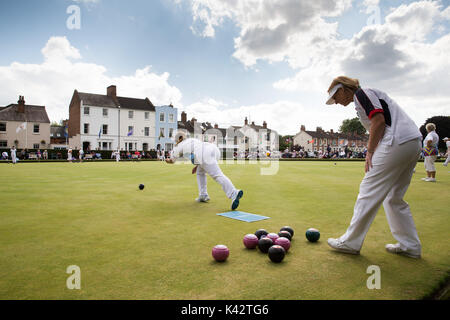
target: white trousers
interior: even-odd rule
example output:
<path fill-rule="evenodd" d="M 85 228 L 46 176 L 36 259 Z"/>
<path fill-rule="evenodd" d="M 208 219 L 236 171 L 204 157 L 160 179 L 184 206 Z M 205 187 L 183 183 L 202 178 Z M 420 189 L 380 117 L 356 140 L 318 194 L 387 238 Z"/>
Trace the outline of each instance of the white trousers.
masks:
<path fill-rule="evenodd" d="M 218 148 L 214 146 L 211 146 L 211 150 L 204 150 L 201 161 L 202 163 L 198 165 L 197 172 L 197 180 L 199 192 L 200 196 L 208 196 L 207 187 L 207 178 L 206 174 L 210 175 L 215 181 L 221 185 L 224 192 L 229 199 L 234 199 L 238 192 L 229 178 L 223 174 L 217 162 L 220 157 L 220 152 Z"/>
<path fill-rule="evenodd" d="M 447 166 L 450 161 L 450 151 L 444 163 L 444 166 Z"/>
<path fill-rule="evenodd" d="M 421 150 L 421 143 L 419 138 L 399 145 L 395 143 L 391 146 L 379 144 L 372 158 L 373 167 L 366 174 L 361 183 L 359 193 L 354 208 L 354 213 L 349 227 L 344 235 L 339 238 L 349 247 L 360 251 L 369 228 L 379 208 L 383 204 L 388 222 L 393 235 L 400 245 L 401 249 L 416 255 L 421 255 L 421 245 L 411 213 L 409 206 L 403 199 L 412 178 L 414 168 L 419 158 Z"/>
<path fill-rule="evenodd" d="M 425 170 L 428 172 L 436 172 L 435 163 L 437 156 L 435 155 L 433 156 L 425 156 L 424 158 L 424 162 Z"/>

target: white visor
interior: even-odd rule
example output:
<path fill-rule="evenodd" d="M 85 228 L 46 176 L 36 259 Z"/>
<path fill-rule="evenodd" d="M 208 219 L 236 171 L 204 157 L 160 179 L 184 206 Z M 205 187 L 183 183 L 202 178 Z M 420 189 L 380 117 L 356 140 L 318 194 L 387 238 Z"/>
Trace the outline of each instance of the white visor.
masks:
<path fill-rule="evenodd" d="M 327 105 L 330 105 L 335 104 L 335 99 L 333 97 L 335 93 L 336 93 L 339 88 L 343 88 L 343 86 L 342 84 L 338 84 L 332 88 L 329 94 L 329 96 L 326 102 Z"/>

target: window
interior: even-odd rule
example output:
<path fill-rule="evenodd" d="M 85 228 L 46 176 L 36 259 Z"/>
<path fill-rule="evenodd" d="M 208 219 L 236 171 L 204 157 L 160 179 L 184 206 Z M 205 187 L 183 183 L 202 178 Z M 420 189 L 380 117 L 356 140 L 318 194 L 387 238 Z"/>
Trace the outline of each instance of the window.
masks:
<path fill-rule="evenodd" d="M 160 138 L 164 138 L 165 136 L 165 132 L 164 128 L 160 128 L 160 132 L 159 136 Z"/>
<path fill-rule="evenodd" d="M 108 109 L 107 108 L 103 108 L 103 116 L 106 116 L 107 118 L 108 114 Z"/>
<path fill-rule="evenodd" d="M 0 147 L 7 147 L 7 141 L 5 140 L 0 140 Z"/>
<path fill-rule="evenodd" d="M 174 129 L 173 128 L 169 128 L 169 138 L 172 138 L 173 136 Z"/>
<path fill-rule="evenodd" d="M 4 122 L 0 122 L 0 132 L 6 132 L 6 123 Z"/>
<path fill-rule="evenodd" d="M 84 125 L 84 134 L 88 134 L 89 132 L 89 125 L 90 124 L 86 123 Z"/>
<path fill-rule="evenodd" d="M 102 133 L 103 135 L 107 135 L 108 133 L 108 125 L 103 125 L 102 128 Z"/>
<path fill-rule="evenodd" d="M 145 136 L 149 136 L 150 131 L 150 127 L 146 127 L 144 128 L 145 134 Z"/>
<path fill-rule="evenodd" d="M 39 144 L 33 144 L 33 149 L 39 149 Z"/>
<path fill-rule="evenodd" d="M 108 143 L 107 142 L 103 142 L 102 144 L 102 148 L 103 150 L 107 150 L 108 146 Z"/>
<path fill-rule="evenodd" d="M 132 136 L 134 132 L 132 131 L 134 131 L 134 127 L 132 126 L 128 126 L 128 134 L 126 135 L 131 136 Z"/>
<path fill-rule="evenodd" d="M 34 124 L 33 129 L 33 133 L 39 133 L 39 124 Z"/>
<path fill-rule="evenodd" d="M 149 120 L 149 112 L 145 112 L 145 120 Z"/>
<path fill-rule="evenodd" d="M 61 134 L 59 133 L 57 133 L 57 137 L 61 137 Z"/>
<path fill-rule="evenodd" d="M 148 151 L 148 143 L 143 143 L 143 149 L 144 151 Z"/>
<path fill-rule="evenodd" d="M 174 114 L 169 114 L 169 122 L 173 123 L 174 121 Z"/>
<path fill-rule="evenodd" d="M 165 120 L 165 119 L 164 115 L 165 117 L 164 113 L 160 113 L 160 117 L 158 118 L 160 118 L 160 122 L 164 122 Z"/>
<path fill-rule="evenodd" d="M 89 115 L 90 113 L 90 108 L 88 107 L 84 107 L 84 115 Z"/>
<path fill-rule="evenodd" d="M 55 135 L 52 133 L 50 133 L 50 137 L 53 137 Z"/>
<path fill-rule="evenodd" d="M 134 113 L 134 111 L 128 111 L 128 117 L 129 119 L 133 119 Z"/>

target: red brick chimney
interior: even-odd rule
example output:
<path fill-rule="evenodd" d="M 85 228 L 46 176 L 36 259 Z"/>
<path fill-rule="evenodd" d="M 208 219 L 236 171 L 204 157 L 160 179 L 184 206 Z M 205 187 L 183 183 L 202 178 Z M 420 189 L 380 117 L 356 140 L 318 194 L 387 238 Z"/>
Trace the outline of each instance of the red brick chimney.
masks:
<path fill-rule="evenodd" d="M 267 124 L 265 120 L 263 123 L 263 128 L 266 129 L 267 129 Z"/>
<path fill-rule="evenodd" d="M 109 96 L 113 98 L 116 98 L 117 96 L 117 90 L 115 85 L 112 85 L 107 88 L 107 96 Z"/>
<path fill-rule="evenodd" d="M 244 125 L 248 125 L 248 120 L 246 116 L 244 123 L 246 124 Z"/>
<path fill-rule="evenodd" d="M 181 122 L 186 123 L 187 121 L 187 114 L 183 111 L 181 114 Z"/>
<path fill-rule="evenodd" d="M 300 131 L 306 131 L 306 129 L 304 125 L 301 125 L 301 127 Z"/>
<path fill-rule="evenodd" d="M 216 125 L 215 123 L 214 128 L 217 129 L 219 128 L 217 123 Z"/>
<path fill-rule="evenodd" d="M 25 113 L 25 103 L 24 96 L 19 96 L 18 105 L 18 110 L 16 110 L 20 113 Z"/>

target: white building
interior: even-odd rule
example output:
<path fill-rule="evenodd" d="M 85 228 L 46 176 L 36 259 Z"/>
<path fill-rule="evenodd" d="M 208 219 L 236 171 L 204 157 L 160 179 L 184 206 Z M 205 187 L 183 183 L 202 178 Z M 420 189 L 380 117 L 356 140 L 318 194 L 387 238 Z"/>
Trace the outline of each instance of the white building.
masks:
<path fill-rule="evenodd" d="M 69 108 L 69 123 L 68 127 L 69 139 L 69 146 L 74 149 L 95 150 L 149 150 L 155 147 L 155 108 L 151 101 L 147 98 L 141 99 L 122 97 L 117 96 L 116 91 L 116 86 L 108 86 L 106 95 L 86 93 L 79 92 L 75 89 Z"/>

